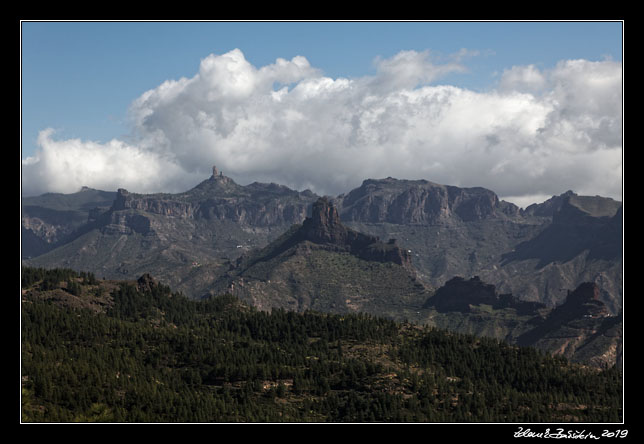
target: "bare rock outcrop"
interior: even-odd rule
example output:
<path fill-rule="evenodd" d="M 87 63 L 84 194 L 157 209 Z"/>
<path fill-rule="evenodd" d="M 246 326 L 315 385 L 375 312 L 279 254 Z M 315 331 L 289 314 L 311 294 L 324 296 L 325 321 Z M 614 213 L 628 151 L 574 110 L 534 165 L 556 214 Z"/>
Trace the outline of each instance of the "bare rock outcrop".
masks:
<path fill-rule="evenodd" d="M 119 189 L 111 211 L 133 210 L 163 216 L 186 219 L 233 222 L 245 227 L 271 227 L 279 225 L 289 226 L 303 221 L 311 204 L 316 196 L 309 192 L 300 192 L 275 184 L 254 183 L 246 186 L 237 185 L 231 178 L 225 176 L 214 167 L 212 176 L 187 192 L 178 194 L 141 194 L 131 193 L 124 189 Z"/>
<path fill-rule="evenodd" d="M 432 224 L 457 220 L 466 222 L 494 217 L 505 217 L 519 215 L 519 208 L 512 204 L 499 200 L 495 193 L 484 188 L 464 188 L 442 185 L 424 180 L 400 180 L 391 178 L 377 180 L 371 179 L 364 181 L 362 185 L 341 198 L 342 220 L 373 223 L 416 224 Z"/>
<path fill-rule="evenodd" d="M 610 367 L 614 365 L 621 366 L 619 350 L 622 346 L 622 316 L 611 316 L 604 303 L 599 300 L 600 289 L 598 285 L 590 282 L 580 284 L 574 291 L 568 291 L 566 301 L 554 309 L 533 328 L 517 338 L 517 345 L 532 346 L 560 354 L 574 361 L 587 362 L 597 367 Z"/>
<path fill-rule="evenodd" d="M 510 294 L 498 294 L 494 285 L 483 282 L 477 275 L 470 279 L 466 279 L 457 276 L 445 283 L 445 285 L 438 289 L 433 296 L 426 301 L 424 308 L 434 308 L 440 312 L 459 312 L 466 313 L 470 312 L 473 306 L 488 305 L 496 309 L 512 308 L 517 310 L 518 314 L 522 315 L 527 314 L 534 314 L 539 310 L 545 308 L 545 305 L 537 302 L 522 301 Z"/>
<path fill-rule="evenodd" d="M 411 267 L 411 257 L 409 253 L 396 245 L 393 239 L 386 243 L 382 242 L 375 236 L 367 235 L 348 228 L 342 224 L 336 207 L 325 198 L 320 198 L 313 204 L 311 217 L 305 220 L 296 236 L 299 240 L 307 240 L 319 244 L 331 245 L 343 250 L 349 251 L 362 259 L 381 262 L 391 262 L 401 265 Z"/>

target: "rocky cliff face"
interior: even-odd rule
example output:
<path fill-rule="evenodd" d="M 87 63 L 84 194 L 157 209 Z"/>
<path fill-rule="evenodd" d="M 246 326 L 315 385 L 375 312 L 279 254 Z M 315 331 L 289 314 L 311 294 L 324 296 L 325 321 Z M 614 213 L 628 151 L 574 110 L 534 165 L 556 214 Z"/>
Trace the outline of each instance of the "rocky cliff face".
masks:
<path fill-rule="evenodd" d="M 266 227 L 299 223 L 303 221 L 312 203 L 317 196 L 309 192 L 298 192 L 280 185 L 255 183 L 242 187 L 221 173 L 213 176 L 187 192 L 178 194 L 161 194 L 143 195 L 131 193 L 119 188 L 112 211 L 132 210 L 169 217 L 200 220 L 227 221 L 249 227 Z"/>
<path fill-rule="evenodd" d="M 100 227 L 102 233 L 107 234 L 123 234 L 127 235 L 137 233 L 145 235 L 153 234 L 152 223 L 150 218 L 143 215 L 131 212 L 120 211 L 118 212 L 110 212 L 104 215 L 102 219 L 96 221 L 96 225 Z"/>
<path fill-rule="evenodd" d="M 189 203 L 178 200 L 171 196 L 157 195 L 144 195 L 132 194 L 124 189 L 118 189 L 114 203 L 111 209 L 114 212 L 126 210 L 136 210 L 148 213 L 174 217 L 187 218 L 194 216 L 194 206 Z"/>
<path fill-rule="evenodd" d="M 332 245 L 366 260 L 382 262 L 391 262 L 411 268 L 411 258 L 409 253 L 396 245 L 394 239 L 390 239 L 386 244 L 380 241 L 377 237 L 364 234 L 348 228 L 342 224 L 336 208 L 325 198 L 319 198 L 312 207 L 312 215 L 304 221 L 300 230 L 295 236 L 300 240 L 307 240 L 314 243 Z"/>
<path fill-rule="evenodd" d="M 302 224 L 294 226 L 286 233 L 265 248 L 247 256 L 239 258 L 238 263 L 258 261 L 257 257 L 272 256 L 278 255 L 297 244 L 306 242 L 322 246 L 331 251 L 350 253 L 355 256 L 368 261 L 389 262 L 406 267 L 409 271 L 413 269 L 409 252 L 397 246 L 394 239 L 390 239 L 387 243 L 381 242 L 378 237 L 364 234 L 351 229 L 341 223 L 337 209 L 326 197 L 318 199 L 311 207 L 311 216 L 306 218 Z"/>
<path fill-rule="evenodd" d="M 483 188 L 462 188 L 437 184 L 424 180 L 411 181 L 389 178 L 380 180 L 366 179 L 362 185 L 345 196 L 337 198 L 342 208 L 342 220 L 373 223 L 414 224 L 434 224 L 451 220 L 455 218 L 461 221 L 472 221 L 493 217 L 519 215 L 519 208 L 512 204 L 499 200 L 495 193 Z"/>

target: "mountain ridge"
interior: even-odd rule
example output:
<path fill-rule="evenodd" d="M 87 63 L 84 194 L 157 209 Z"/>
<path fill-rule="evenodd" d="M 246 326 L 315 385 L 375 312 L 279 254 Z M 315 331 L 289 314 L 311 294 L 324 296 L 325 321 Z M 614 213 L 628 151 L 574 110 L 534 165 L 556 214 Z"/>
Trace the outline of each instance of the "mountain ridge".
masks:
<path fill-rule="evenodd" d="M 579 196 L 570 191 L 524 210 L 499 199 L 494 192 L 480 187 L 460 188 L 426 181 L 387 178 L 365 180 L 362 185 L 346 194 L 328 198 L 335 206 L 341 222 L 354 231 L 384 239 L 396 239 L 396 244 L 412 258 L 418 277 L 437 289 L 454 276 L 477 276 L 522 299 L 557 306 L 566 296 L 553 288 L 572 288 L 584 281 L 601 283 L 603 299 L 615 314 L 621 309 L 621 256 L 622 217 L 621 203 L 607 198 Z M 130 277 L 147 271 L 194 297 L 200 296 L 222 271 L 225 263 L 276 239 L 293 225 L 303 223 L 319 196 L 307 190 L 300 192 L 281 185 L 254 183 L 243 186 L 214 169 L 212 176 L 184 193 L 147 195 L 118 190 L 110 208 L 86 213 L 87 221 L 53 248 L 32 232 L 22 238 L 47 252 L 26 261 L 37 266 L 89 267 L 91 271 L 111 277 Z M 575 230 L 578 224 L 586 234 L 576 238 L 566 235 L 566 230 Z"/>
<path fill-rule="evenodd" d="M 389 177 L 385 179 L 367 179 L 357 188 L 337 199 L 342 205 L 342 220 L 347 221 L 356 221 L 373 223 L 384 222 L 399 224 L 434 224 L 454 216 L 464 221 L 477 220 L 495 216 L 511 216 L 519 213 L 519 209 L 516 205 L 500 200 L 493 191 L 481 187 L 463 188 L 439 184 L 425 180 L 402 180 Z"/>

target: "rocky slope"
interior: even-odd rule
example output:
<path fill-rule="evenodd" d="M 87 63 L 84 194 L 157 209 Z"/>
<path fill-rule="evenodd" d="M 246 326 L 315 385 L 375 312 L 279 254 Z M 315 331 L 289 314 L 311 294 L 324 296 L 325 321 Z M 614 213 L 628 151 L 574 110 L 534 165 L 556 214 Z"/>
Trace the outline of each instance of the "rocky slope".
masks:
<path fill-rule="evenodd" d="M 606 368 L 614 364 L 621 366 L 622 342 L 622 316 L 612 316 L 606 306 L 599 300 L 600 290 L 595 283 L 583 283 L 573 291 L 568 291 L 566 301 L 542 318 L 535 320 L 536 327 L 517 338 L 517 344 L 524 346 L 533 346 L 553 353 L 562 355 L 574 362 L 583 362 L 594 366 Z"/>
<path fill-rule="evenodd" d="M 263 249 L 241 257 L 230 268 L 228 273 L 217 281 L 209 291 L 214 294 L 228 292 L 263 310 L 281 308 L 297 311 L 312 309 L 339 313 L 359 311 L 383 315 L 394 315 L 398 307 L 407 306 L 414 307 L 427 298 L 429 289 L 416 278 L 408 252 L 397 246 L 393 240 L 384 243 L 376 237 L 362 234 L 344 226 L 340 221 L 337 209 L 325 198 L 321 198 L 313 205 L 311 216 L 300 225 L 295 225 L 286 233 Z"/>
<path fill-rule="evenodd" d="M 622 254 L 621 241 L 621 225 L 622 215 L 621 206 L 617 206 L 618 202 L 596 198 L 581 197 L 569 192 L 560 202 L 557 209 L 552 213 L 552 223 L 535 237 L 516 246 L 515 250 L 503 256 L 504 263 L 533 259 L 538 259 L 537 267 L 541 268 L 550 263 L 556 262 L 565 263 L 575 258 L 585 251 L 590 252 L 590 258 L 610 260 L 620 258 Z"/>
<path fill-rule="evenodd" d="M 111 206 L 115 196 L 115 192 L 107 192 L 84 187 L 80 192 L 70 194 L 50 193 L 39 196 L 22 198 L 21 205 L 21 257 L 26 258 L 38 256 L 64 243 L 75 230 L 87 223 Z"/>
<path fill-rule="evenodd" d="M 600 289 L 597 284 L 589 282 L 580 284 L 574 291 L 568 291 L 565 302 L 554 308 L 548 308 L 544 304 L 522 301 L 509 294 L 499 294 L 494 286 L 483 282 L 477 277 L 468 280 L 456 277 L 437 290 L 424 304 L 422 314 L 424 323 L 449 330 L 495 337 L 522 346 L 533 346 L 553 354 L 561 355 L 572 361 L 600 368 L 621 367 L 622 343 L 622 316 L 612 316 L 604 303 L 599 300 Z"/>
<path fill-rule="evenodd" d="M 221 173 L 213 171 L 213 175 L 187 192 L 178 194 L 136 194 L 123 189 L 118 190 L 109 209 L 91 219 L 67 236 L 66 242 L 55 249 L 28 261 L 32 266 L 65 267 L 94 272 L 99 276 L 114 279 L 132 279 L 146 272 L 190 296 L 200 296 L 204 286 L 220 274 L 220 265 L 228 259 L 237 257 L 246 251 L 264 246 L 284 232 L 293 224 L 302 222 L 316 196 L 308 191 L 298 192 L 279 185 L 254 183 L 243 187 Z"/>

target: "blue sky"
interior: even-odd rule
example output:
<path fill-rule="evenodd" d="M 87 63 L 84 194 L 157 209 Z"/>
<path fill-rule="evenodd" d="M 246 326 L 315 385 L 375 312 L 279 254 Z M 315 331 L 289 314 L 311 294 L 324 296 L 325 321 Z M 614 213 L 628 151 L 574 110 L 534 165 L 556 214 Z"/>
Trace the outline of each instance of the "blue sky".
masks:
<path fill-rule="evenodd" d="M 457 61 L 459 69 L 445 69 L 443 74 L 425 83 L 433 86 L 447 85 L 473 92 L 483 93 L 498 89 L 501 78 L 513 67 L 532 67 L 542 73 L 553 70 L 561 61 L 582 59 L 589 62 L 622 62 L 622 22 L 180 22 L 23 22 L 21 27 L 22 63 L 22 157 L 35 156 L 39 148 L 37 140 L 41 131 L 52 127 L 57 141 L 76 139 L 104 143 L 113 139 L 128 140 L 133 124 L 128 119 L 128 110 L 133 102 L 147 91 L 157 88 L 164 82 L 194 77 L 199 70 L 201 61 L 211 55 L 222 55 L 239 48 L 248 63 L 258 69 L 275 63 L 278 58 L 289 60 L 301 55 L 322 76 L 332 79 L 359 79 L 376 75 L 384 60 L 392 60 L 403 51 L 424 54 L 433 66 L 446 66 Z M 546 194 L 550 191 L 535 189 L 533 194 Z M 293 187 L 304 185 L 291 177 Z M 240 166 L 239 179 L 247 175 Z"/>

